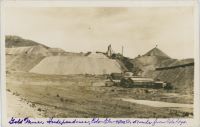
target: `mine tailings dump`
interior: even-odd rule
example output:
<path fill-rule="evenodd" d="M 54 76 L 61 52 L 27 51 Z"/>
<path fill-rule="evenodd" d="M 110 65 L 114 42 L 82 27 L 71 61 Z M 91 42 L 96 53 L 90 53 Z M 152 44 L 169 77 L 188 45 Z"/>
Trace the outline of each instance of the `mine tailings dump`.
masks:
<path fill-rule="evenodd" d="M 121 67 L 117 61 L 116 63 L 116 60 L 105 58 L 98 58 L 83 56 L 49 56 L 51 57 L 47 57 L 40 62 L 40 63 L 30 70 L 30 72 L 42 74 L 54 74 L 59 75 L 78 74 L 95 74 L 99 75 L 103 74 L 120 73 L 122 72 Z"/>

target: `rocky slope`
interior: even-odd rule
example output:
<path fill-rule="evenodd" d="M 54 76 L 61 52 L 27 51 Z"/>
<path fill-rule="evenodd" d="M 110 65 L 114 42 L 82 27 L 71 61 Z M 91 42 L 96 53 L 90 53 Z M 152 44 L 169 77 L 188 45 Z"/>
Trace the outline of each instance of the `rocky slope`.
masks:
<path fill-rule="evenodd" d="M 140 75 L 153 78 L 156 80 L 160 80 L 168 82 L 172 84 L 175 90 L 176 89 L 179 91 L 191 92 L 193 91 L 194 79 L 194 67 L 193 62 L 194 64 L 194 59 L 181 59 L 183 60 L 173 59 L 171 58 L 160 50 L 161 49 L 155 48 L 154 48 L 148 52 L 147 53 L 132 60 L 132 62 L 134 66 L 134 70 L 141 70 L 136 73 L 138 74 L 142 74 Z M 158 68 L 163 68 L 162 70 L 156 69 Z"/>

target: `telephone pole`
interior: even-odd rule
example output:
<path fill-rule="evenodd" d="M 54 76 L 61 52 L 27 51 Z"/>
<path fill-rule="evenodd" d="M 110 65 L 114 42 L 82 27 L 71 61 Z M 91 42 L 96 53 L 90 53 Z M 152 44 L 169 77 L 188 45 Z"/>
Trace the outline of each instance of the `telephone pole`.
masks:
<path fill-rule="evenodd" d="M 123 53 L 124 47 L 122 45 L 122 53 L 121 53 L 123 57 Z"/>

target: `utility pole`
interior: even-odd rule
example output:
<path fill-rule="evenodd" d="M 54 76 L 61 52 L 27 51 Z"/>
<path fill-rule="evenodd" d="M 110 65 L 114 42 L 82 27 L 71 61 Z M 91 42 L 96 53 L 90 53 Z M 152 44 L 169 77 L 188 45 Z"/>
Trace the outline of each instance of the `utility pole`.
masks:
<path fill-rule="evenodd" d="M 124 47 L 122 45 L 122 53 L 121 53 L 123 57 L 123 53 Z"/>

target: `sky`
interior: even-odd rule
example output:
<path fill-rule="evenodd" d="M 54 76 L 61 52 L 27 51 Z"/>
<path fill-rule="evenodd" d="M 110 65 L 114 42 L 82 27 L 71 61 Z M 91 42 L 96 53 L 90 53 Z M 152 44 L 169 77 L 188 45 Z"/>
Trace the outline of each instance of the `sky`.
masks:
<path fill-rule="evenodd" d="M 193 7 L 187 6 L 174 6 L 172 7 L 7 7 L 5 13 L 5 31 L 6 35 L 15 35 L 41 43 L 51 47 L 61 48 L 70 52 L 106 51 L 109 44 L 111 44 L 114 51 L 121 53 L 121 47 L 124 46 L 124 55 L 131 58 L 144 54 L 156 46 L 164 52 L 170 57 L 179 59 L 188 58 L 194 58 L 194 13 Z"/>

